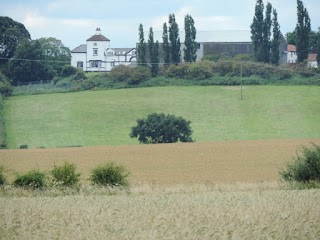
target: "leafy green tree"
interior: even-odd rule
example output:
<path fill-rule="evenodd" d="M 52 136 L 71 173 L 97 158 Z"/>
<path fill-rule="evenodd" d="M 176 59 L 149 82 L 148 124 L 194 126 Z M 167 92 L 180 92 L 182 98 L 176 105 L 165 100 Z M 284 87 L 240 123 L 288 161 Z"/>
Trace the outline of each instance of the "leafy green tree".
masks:
<path fill-rule="evenodd" d="M 130 137 L 133 138 L 137 138 L 140 143 L 150 144 L 163 143 L 185 142 L 192 142 L 192 131 L 190 125 L 191 122 L 184 119 L 184 118 L 173 115 L 161 113 L 151 113 L 144 119 L 138 119 L 136 126 L 132 127 Z"/>
<path fill-rule="evenodd" d="M 309 36 L 311 29 L 311 25 L 309 15 L 307 10 L 304 6 L 302 1 L 301 0 L 297 0 L 297 13 L 298 19 L 296 27 L 296 33 L 297 37 L 296 40 L 297 54 L 297 58 L 298 62 L 302 62 L 306 60 L 307 60 L 308 56 L 309 48 Z"/>
<path fill-rule="evenodd" d="M 17 48 L 15 52 L 14 58 L 9 61 L 9 73 L 14 85 L 16 84 L 33 81 L 50 80 L 54 77 L 54 73 L 45 63 L 45 59 L 40 42 L 37 40 L 26 40 L 20 44 Z"/>
<path fill-rule="evenodd" d="M 181 52 L 180 48 L 181 46 L 179 34 L 179 28 L 177 22 L 176 24 L 175 15 L 173 14 L 169 14 L 169 33 L 170 47 L 171 59 L 171 63 L 175 64 L 179 64 L 181 61 Z"/>
<path fill-rule="evenodd" d="M 149 56 L 151 67 L 151 71 L 153 76 L 155 76 L 158 74 L 159 64 L 159 46 L 154 43 L 154 38 L 153 31 L 152 27 L 150 27 L 149 34 L 148 44 L 149 50 Z"/>
<path fill-rule="evenodd" d="M 264 19 L 263 13 L 264 9 L 264 5 L 262 0 L 257 0 L 255 8 L 255 13 L 252 24 L 251 25 L 251 39 L 253 43 L 254 53 L 254 55 L 257 61 L 261 62 L 264 60 L 262 47 L 263 45 L 263 39 Z"/>
<path fill-rule="evenodd" d="M 266 6 L 265 19 L 264 17 L 263 26 L 263 42 L 262 46 L 263 58 L 263 62 L 268 63 L 270 63 L 270 58 L 271 42 L 270 37 L 271 39 L 271 30 L 272 22 L 271 17 L 272 9 L 272 5 L 268 2 Z"/>
<path fill-rule="evenodd" d="M 296 45 L 296 32 L 294 31 L 292 32 L 287 32 L 286 35 L 286 39 L 288 44 L 291 44 Z"/>
<path fill-rule="evenodd" d="M 278 22 L 277 12 L 276 9 L 273 9 L 273 18 L 272 22 L 273 28 L 273 38 L 271 44 L 271 63 L 274 65 L 279 65 L 280 53 L 279 49 L 280 41 L 280 26 Z"/>
<path fill-rule="evenodd" d="M 0 72 L 0 95 L 4 96 L 2 97 L 7 97 L 11 95 L 13 91 L 13 87 L 11 85 L 9 80 L 5 75 Z"/>
<path fill-rule="evenodd" d="M 18 45 L 22 40 L 26 39 L 30 39 L 30 35 L 28 31 L 23 24 L 15 21 L 8 17 L 2 17 L 1 15 L 0 20 L 0 57 L 3 58 L 9 58 L 13 57 L 16 49 Z M 0 59 L 0 63 L 3 63 L 9 61 L 6 59 Z"/>
<path fill-rule="evenodd" d="M 71 56 L 70 49 L 62 44 L 61 40 L 51 37 L 47 38 L 42 38 L 38 39 L 41 45 L 46 65 L 51 67 L 58 75 L 60 75 L 62 69 L 65 64 L 70 63 L 71 59 Z"/>
<path fill-rule="evenodd" d="M 197 44 L 195 40 L 196 38 L 196 29 L 194 25 L 194 21 L 191 15 L 186 15 L 184 20 L 185 28 L 185 39 L 184 58 L 185 62 L 195 62 L 196 60 L 197 54 L 196 56 L 197 48 Z"/>
<path fill-rule="evenodd" d="M 163 37 L 162 35 L 163 43 L 163 57 L 165 65 L 171 64 L 170 63 L 170 48 L 169 44 L 168 31 L 167 25 L 165 22 L 163 25 Z"/>
<path fill-rule="evenodd" d="M 145 65 L 147 61 L 146 60 L 146 44 L 144 38 L 144 33 L 143 26 L 141 23 L 139 26 L 139 37 L 138 54 L 138 60 L 137 58 L 138 65 Z"/>

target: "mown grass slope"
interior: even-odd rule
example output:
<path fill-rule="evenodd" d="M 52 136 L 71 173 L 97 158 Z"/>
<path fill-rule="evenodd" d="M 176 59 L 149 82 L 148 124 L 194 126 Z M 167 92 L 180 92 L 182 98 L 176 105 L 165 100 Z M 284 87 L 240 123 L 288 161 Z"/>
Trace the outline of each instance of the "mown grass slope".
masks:
<path fill-rule="evenodd" d="M 163 112 L 182 116 L 192 121 L 193 136 L 196 141 L 267 139 L 310 138 L 320 137 L 320 87 L 298 86 L 246 86 L 243 91 L 243 100 L 240 100 L 240 87 L 218 87 L 193 87 L 164 87 L 95 91 L 70 93 L 12 97 L 6 101 L 5 107 L 7 139 L 10 148 L 15 148 L 21 144 L 28 144 L 29 148 L 69 146 L 76 145 L 90 146 L 101 145 L 122 145 L 138 143 L 136 139 L 131 139 L 129 135 L 131 127 L 136 124 L 136 119 L 143 117 L 152 112 Z"/>

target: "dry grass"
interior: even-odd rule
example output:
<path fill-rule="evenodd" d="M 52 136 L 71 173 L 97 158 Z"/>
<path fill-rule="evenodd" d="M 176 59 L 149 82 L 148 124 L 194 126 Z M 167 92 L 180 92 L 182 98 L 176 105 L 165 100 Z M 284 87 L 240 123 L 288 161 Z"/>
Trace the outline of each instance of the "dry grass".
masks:
<path fill-rule="evenodd" d="M 285 191 L 277 189 L 277 184 L 248 185 L 244 184 L 233 186 L 208 186 L 202 185 L 194 186 L 158 187 L 151 185 L 143 185 L 132 188 L 130 193 L 126 192 L 119 192 L 114 195 L 106 194 L 98 194 L 57 197 L 14 197 L 0 198 L 0 211 L 0 227 L 1 239 L 320 239 L 320 207 L 319 202 L 320 190 Z"/>
<path fill-rule="evenodd" d="M 269 140 L 247 141 L 215 142 L 190 143 L 182 144 L 144 145 L 115 146 L 95 147 L 69 148 L 41 149 L 11 150 L 0 150 L 0 164 L 4 164 L 9 169 L 24 172 L 36 168 L 43 170 L 47 170 L 52 168 L 54 164 L 60 165 L 65 161 L 69 161 L 76 164 L 77 168 L 82 174 L 82 181 L 88 179 L 91 169 L 102 162 L 107 161 L 113 161 L 123 165 L 131 171 L 130 182 L 134 184 L 143 182 L 165 186 L 169 186 L 179 184 L 221 184 L 241 182 L 250 182 L 254 183 L 266 181 L 268 182 L 279 180 L 278 170 L 284 166 L 286 162 L 291 160 L 300 145 L 307 145 L 312 141 L 320 145 L 320 139 L 297 139 L 295 140 Z"/>

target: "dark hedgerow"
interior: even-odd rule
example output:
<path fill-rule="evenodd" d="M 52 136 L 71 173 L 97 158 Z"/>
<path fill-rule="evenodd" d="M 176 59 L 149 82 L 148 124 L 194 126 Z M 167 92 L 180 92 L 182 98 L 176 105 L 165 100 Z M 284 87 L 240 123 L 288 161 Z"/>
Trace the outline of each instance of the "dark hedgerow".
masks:
<path fill-rule="evenodd" d="M 130 137 L 133 138 L 137 138 L 140 143 L 150 144 L 165 143 L 186 142 L 192 142 L 192 130 L 190 126 L 191 122 L 184 119 L 184 118 L 173 115 L 161 113 L 151 113 L 144 119 L 138 119 L 136 126 L 132 127 Z"/>
<path fill-rule="evenodd" d="M 129 172 L 125 167 L 116 164 L 112 162 L 108 162 L 98 166 L 92 170 L 90 178 L 91 182 L 94 184 L 102 186 L 128 186 L 129 184 L 128 179 L 127 179 L 130 173 Z"/>
<path fill-rule="evenodd" d="M 20 187 L 26 187 L 35 189 L 38 188 L 42 189 L 41 188 L 45 187 L 45 181 L 46 177 L 45 173 L 42 172 L 38 170 L 33 170 L 21 175 L 19 174 L 16 178 L 14 182 L 14 185 Z"/>
<path fill-rule="evenodd" d="M 286 169 L 279 172 L 280 176 L 286 181 L 291 182 L 293 181 L 306 183 L 314 181 L 316 182 L 320 182 L 320 146 L 313 143 L 311 147 L 302 146 L 301 153 L 302 151 L 302 155 L 297 154 L 297 156 L 292 160 L 294 161 L 287 164 Z"/>

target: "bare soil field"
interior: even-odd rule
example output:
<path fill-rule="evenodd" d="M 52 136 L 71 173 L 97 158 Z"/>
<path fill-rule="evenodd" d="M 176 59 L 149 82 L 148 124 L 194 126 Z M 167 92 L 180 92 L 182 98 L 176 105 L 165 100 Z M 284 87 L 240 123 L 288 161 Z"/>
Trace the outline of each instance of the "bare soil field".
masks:
<path fill-rule="evenodd" d="M 148 145 L 108 146 L 72 148 L 32 149 L 0 150 L 0 163 L 9 169 L 20 172 L 24 172 L 34 169 L 48 170 L 52 168 L 54 164 L 59 165 L 66 161 L 77 164 L 77 171 L 81 172 L 83 181 L 87 181 L 89 177 L 91 169 L 95 166 L 106 161 L 112 161 L 125 166 L 131 173 L 129 181 L 133 184 L 138 183 L 147 183 L 167 186 L 181 184 L 225 184 L 241 182 L 253 183 L 266 182 L 270 182 L 279 180 L 278 172 L 286 163 L 292 159 L 301 145 L 308 145 L 311 141 L 320 145 L 320 139 L 293 139 L 289 140 L 266 140 L 244 141 L 216 142 L 182 143 L 174 144 Z"/>

